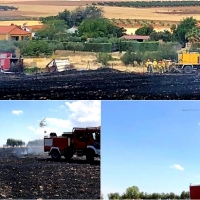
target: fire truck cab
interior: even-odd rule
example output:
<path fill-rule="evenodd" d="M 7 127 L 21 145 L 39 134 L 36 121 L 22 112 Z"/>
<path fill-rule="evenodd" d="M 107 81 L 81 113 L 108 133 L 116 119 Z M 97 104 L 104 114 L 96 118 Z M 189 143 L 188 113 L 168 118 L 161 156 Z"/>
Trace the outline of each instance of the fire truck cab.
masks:
<path fill-rule="evenodd" d="M 79 156 L 86 156 L 87 161 L 91 163 L 94 161 L 94 157 L 100 157 L 100 127 L 90 127 L 82 128 L 76 127 L 74 128 L 73 128 L 72 132 L 64 132 L 61 136 L 57 136 L 57 134 L 56 133 L 52 133 L 51 132 L 49 136 L 44 137 L 44 152 L 48 152 L 54 160 L 59 160 L 61 156 L 63 156 L 68 160 L 72 158 L 74 154 L 78 155 Z"/>
<path fill-rule="evenodd" d="M 200 199 L 200 185 L 194 185 L 190 184 L 190 199 Z"/>

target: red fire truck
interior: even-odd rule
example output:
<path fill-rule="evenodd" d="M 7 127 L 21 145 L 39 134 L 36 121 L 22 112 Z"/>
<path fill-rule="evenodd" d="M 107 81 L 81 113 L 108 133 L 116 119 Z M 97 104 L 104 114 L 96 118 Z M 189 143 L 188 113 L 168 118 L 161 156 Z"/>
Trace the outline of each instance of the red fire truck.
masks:
<path fill-rule="evenodd" d="M 79 155 L 77 156 L 82 156 L 86 155 L 86 158 L 89 163 L 91 163 L 94 161 L 94 157 L 100 157 L 100 127 L 90 127 L 82 128 L 76 127 L 74 128 L 73 128 L 72 132 L 64 132 L 61 136 L 57 136 L 57 134 L 55 133 L 50 133 L 50 135 L 44 137 L 44 152 L 48 152 L 51 156 L 53 160 L 58 160 L 63 156 L 68 160 L 72 158 L 74 154 Z"/>
<path fill-rule="evenodd" d="M 191 185 L 190 183 L 190 199 L 200 199 L 200 185 Z"/>
<path fill-rule="evenodd" d="M 23 59 L 21 57 L 19 58 L 14 57 L 11 53 L 0 52 L 0 68 L 1 72 L 8 72 L 13 69 L 12 68 L 12 67 L 16 67 L 17 66 L 19 72 L 22 72 L 23 70 Z"/>

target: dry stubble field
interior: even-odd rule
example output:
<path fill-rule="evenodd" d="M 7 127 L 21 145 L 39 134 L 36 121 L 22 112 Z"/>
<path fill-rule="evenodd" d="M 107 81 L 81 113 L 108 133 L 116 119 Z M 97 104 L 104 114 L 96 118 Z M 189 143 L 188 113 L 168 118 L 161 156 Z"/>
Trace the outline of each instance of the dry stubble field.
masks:
<path fill-rule="evenodd" d="M 105 17 L 110 18 L 122 18 L 127 19 L 125 18 L 136 19 L 147 19 L 167 21 L 169 20 L 174 21 L 178 21 L 184 17 L 194 16 L 196 19 L 200 20 L 200 7 L 194 7 L 182 8 L 178 7 L 160 8 L 131 8 L 113 7 L 109 7 L 105 6 L 104 9 L 105 13 Z M 0 5 L 10 5 L 18 7 L 20 9 L 17 11 L 13 11 L 1 12 L 0 16 L 33 16 L 31 17 L 54 15 L 64 10 L 64 9 L 73 10 L 78 6 L 85 5 L 87 4 L 91 6 L 92 2 L 98 2 L 96 1 L 60 1 L 50 0 L 52 1 L 44 0 L 37 0 L 33 1 L 23 0 L 19 1 L 9 0 L 2 0 Z M 176 10 L 176 12 L 173 11 Z"/>

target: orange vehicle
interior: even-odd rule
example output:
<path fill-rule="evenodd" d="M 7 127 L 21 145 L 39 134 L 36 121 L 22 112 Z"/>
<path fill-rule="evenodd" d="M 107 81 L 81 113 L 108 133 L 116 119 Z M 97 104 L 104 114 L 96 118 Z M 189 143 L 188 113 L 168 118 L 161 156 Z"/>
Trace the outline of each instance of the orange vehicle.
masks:
<path fill-rule="evenodd" d="M 92 127 L 80 128 L 77 127 L 73 128 L 72 132 L 64 132 L 61 136 L 57 136 L 57 134 L 55 133 L 50 133 L 50 135 L 44 137 L 44 152 L 48 152 L 54 160 L 58 160 L 63 156 L 68 160 L 72 158 L 74 154 L 78 155 L 79 156 L 86 156 L 87 161 L 91 163 L 94 161 L 94 157 L 100 157 L 100 127 Z"/>
<path fill-rule="evenodd" d="M 190 185 L 190 199 L 200 199 L 200 185 Z"/>

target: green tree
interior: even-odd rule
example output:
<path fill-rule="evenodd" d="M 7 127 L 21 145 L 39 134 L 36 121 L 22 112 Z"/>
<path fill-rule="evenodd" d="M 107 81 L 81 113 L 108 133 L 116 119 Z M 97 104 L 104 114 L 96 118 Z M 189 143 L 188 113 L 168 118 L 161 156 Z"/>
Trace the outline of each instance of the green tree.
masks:
<path fill-rule="evenodd" d="M 104 53 L 99 53 L 95 56 L 97 57 L 97 62 L 101 63 L 105 66 L 107 66 L 108 62 L 108 61 L 112 60 L 112 56 L 110 54 Z"/>
<path fill-rule="evenodd" d="M 186 38 L 191 44 L 200 42 L 200 28 L 196 27 L 193 28 L 189 31 L 187 32 L 185 36 Z"/>
<path fill-rule="evenodd" d="M 109 195 L 108 193 L 108 198 L 111 199 L 120 199 L 120 197 L 119 193 L 110 193 Z"/>
<path fill-rule="evenodd" d="M 126 193 L 125 194 L 127 199 L 138 199 L 140 195 L 139 188 L 137 186 L 134 186 L 130 187 L 126 189 Z"/>
<path fill-rule="evenodd" d="M 166 30 L 162 32 L 161 33 L 161 38 L 164 42 L 168 42 L 173 41 L 173 38 L 171 33 L 169 32 L 171 31 Z"/>
<path fill-rule="evenodd" d="M 190 199 L 190 197 L 189 192 L 183 191 L 180 196 L 180 199 Z"/>
<path fill-rule="evenodd" d="M 84 8 L 81 6 L 77 8 L 73 11 L 72 11 L 71 15 L 72 21 L 73 21 L 75 26 L 79 26 L 85 19 L 95 19 L 102 18 L 103 16 L 103 12 L 105 11 L 101 10 L 103 9 L 95 6 L 88 6 L 85 8 Z"/>
<path fill-rule="evenodd" d="M 160 32 L 154 31 L 150 34 L 150 40 L 154 41 L 158 41 L 161 40 L 161 36 Z"/>
<path fill-rule="evenodd" d="M 194 28 L 195 27 L 196 27 L 197 20 L 192 17 L 188 17 L 188 18 L 183 19 L 177 27 L 176 30 L 174 30 L 173 34 L 175 39 L 183 45 L 186 45 L 184 44 L 189 41 L 188 40 L 186 37 L 187 33 L 191 31 L 190 30 Z"/>
<path fill-rule="evenodd" d="M 65 38 L 68 34 L 67 32 L 67 28 L 68 28 L 65 21 L 63 20 L 59 20 L 55 19 L 57 20 L 52 20 L 48 21 L 44 24 L 44 28 L 36 32 L 35 37 L 35 38 L 40 39 L 56 40 Z"/>
<path fill-rule="evenodd" d="M 7 140 L 6 145 L 9 146 L 13 146 L 11 147 L 17 146 L 21 146 L 25 144 L 26 143 L 21 140 L 19 140 L 10 138 L 8 139 Z"/>
<path fill-rule="evenodd" d="M 28 56 L 34 56 L 38 57 L 42 55 L 44 56 L 49 55 L 51 55 L 53 52 L 52 48 L 50 46 L 47 42 L 43 41 L 39 41 L 33 40 L 32 41 L 28 41 L 24 42 L 20 45 L 20 51 L 21 55 Z"/>
<path fill-rule="evenodd" d="M 49 46 L 53 51 L 55 54 L 56 50 L 64 50 L 65 48 L 63 44 L 64 43 L 59 42 L 57 43 L 49 43 Z"/>
<path fill-rule="evenodd" d="M 111 37 L 115 36 L 116 37 L 120 37 L 125 34 L 125 29 L 112 25 L 112 24 L 108 19 L 104 18 L 100 19 L 90 19 L 84 20 L 78 28 L 79 35 L 82 37 L 83 36 L 89 38 L 107 37 Z"/>
<path fill-rule="evenodd" d="M 153 26 L 149 25 L 146 25 L 136 30 L 135 33 L 137 35 L 151 35 L 151 33 L 152 33 L 154 29 Z"/>
<path fill-rule="evenodd" d="M 170 28 L 170 29 L 173 33 L 175 31 L 177 27 L 176 24 L 172 24 Z"/>
<path fill-rule="evenodd" d="M 121 58 L 122 63 L 126 66 L 128 66 L 128 65 L 133 63 L 132 52 L 131 51 L 127 51 Z"/>
<path fill-rule="evenodd" d="M 0 41 L 0 52 L 4 52 L 15 53 L 16 47 L 13 41 Z"/>
<path fill-rule="evenodd" d="M 63 12 L 59 12 L 57 16 L 58 19 L 63 20 L 64 20 L 66 24 L 70 27 L 72 27 L 74 24 L 74 22 L 71 16 L 71 12 L 68 10 L 66 8 Z"/>
<path fill-rule="evenodd" d="M 50 21 L 58 20 L 58 16 L 48 16 L 46 17 L 40 17 L 39 19 L 42 24 L 45 24 L 49 22 Z"/>
<path fill-rule="evenodd" d="M 137 51 L 136 53 L 135 51 L 135 56 L 134 57 L 136 62 L 137 62 L 140 66 L 143 60 L 143 53 L 139 51 Z"/>

